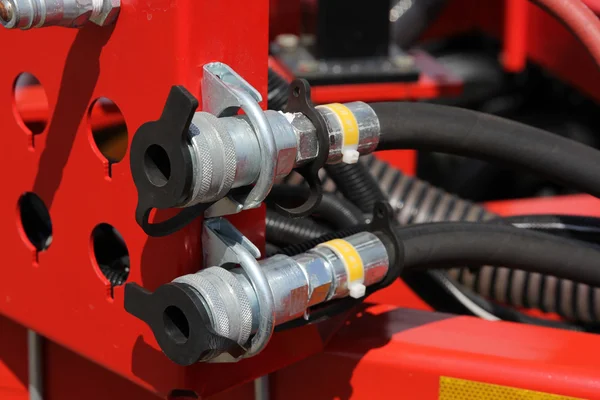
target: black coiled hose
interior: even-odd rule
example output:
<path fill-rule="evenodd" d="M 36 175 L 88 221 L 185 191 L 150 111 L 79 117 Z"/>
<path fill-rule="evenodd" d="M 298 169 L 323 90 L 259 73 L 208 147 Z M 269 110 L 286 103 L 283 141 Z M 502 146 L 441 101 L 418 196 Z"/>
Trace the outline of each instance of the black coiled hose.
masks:
<path fill-rule="evenodd" d="M 339 163 L 340 164 L 327 165 L 325 168 L 329 178 L 333 180 L 338 190 L 351 202 L 360 208 L 363 213 L 367 214 L 371 213 L 376 202 L 385 200 L 385 197 L 381 191 L 376 181 L 365 166 L 359 163 L 355 164 L 351 164 Z"/>
<path fill-rule="evenodd" d="M 586 322 L 600 322 L 600 288 L 546 275 L 518 270 L 511 270 L 501 267 L 485 266 L 474 270 L 466 268 L 449 270 L 449 275 L 467 288 L 481 295 L 499 302 L 520 307 L 539 309 L 548 312 L 556 313 L 571 320 Z M 455 196 L 418 179 L 403 174 L 388 164 L 371 157 L 364 161 L 384 192 L 388 194 L 390 202 L 397 212 L 397 219 L 402 225 L 416 223 L 451 221 L 463 221 L 478 222 L 500 218 L 478 205 Z M 558 229 L 573 238 L 592 241 L 600 230 L 600 224 L 597 219 L 571 217 L 552 222 L 548 217 L 530 217 L 524 218 L 510 218 L 505 221 L 520 227 L 556 234 Z"/>
<path fill-rule="evenodd" d="M 267 103 L 268 109 L 275 110 L 281 110 L 286 106 L 287 102 L 289 83 L 282 77 L 269 67 L 268 72 L 268 98 Z"/>
<path fill-rule="evenodd" d="M 364 218 L 361 211 L 351 203 L 342 198 L 329 193 L 324 193 L 323 197 L 320 203 L 314 211 L 313 215 L 328 222 L 336 229 L 344 229 L 364 222 Z M 267 199 L 267 204 L 269 205 L 275 202 L 294 201 L 308 197 L 308 189 L 301 186 L 283 185 L 274 185 Z"/>
<path fill-rule="evenodd" d="M 314 221 L 306 218 L 300 219 L 293 219 L 283 216 L 272 210 L 267 210 L 266 219 L 266 236 L 269 242 L 278 246 L 300 243 L 327 234 L 330 230 Z"/>

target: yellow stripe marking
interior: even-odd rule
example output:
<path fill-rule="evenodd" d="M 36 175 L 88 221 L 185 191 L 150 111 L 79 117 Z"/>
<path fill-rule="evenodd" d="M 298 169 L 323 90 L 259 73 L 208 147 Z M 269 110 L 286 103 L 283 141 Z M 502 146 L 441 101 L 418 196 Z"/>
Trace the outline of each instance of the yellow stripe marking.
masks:
<path fill-rule="evenodd" d="M 343 142 L 343 146 L 351 146 L 355 148 L 359 145 L 359 129 L 357 121 L 354 115 L 349 108 L 342 104 L 338 103 L 332 103 L 322 106 L 328 108 L 337 115 L 341 123 L 342 127 L 344 141 Z"/>
<path fill-rule="evenodd" d="M 348 272 L 348 282 L 351 283 L 357 281 L 363 282 L 364 278 L 364 267 L 363 262 L 357 250 L 348 242 L 342 239 L 336 239 L 320 244 L 319 247 L 325 247 L 329 248 L 337 254 L 343 260 Z"/>

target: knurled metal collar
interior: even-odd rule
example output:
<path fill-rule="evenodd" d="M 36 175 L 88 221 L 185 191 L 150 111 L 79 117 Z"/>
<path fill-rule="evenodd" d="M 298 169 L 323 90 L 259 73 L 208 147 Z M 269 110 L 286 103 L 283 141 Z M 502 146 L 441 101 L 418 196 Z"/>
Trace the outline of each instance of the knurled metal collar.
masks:
<path fill-rule="evenodd" d="M 192 152 L 193 173 L 192 194 L 185 206 L 215 201 L 225 196 L 231 189 L 235 179 L 237 165 L 235 148 L 234 143 L 228 131 L 217 117 L 211 114 L 203 112 L 198 112 L 194 116 L 190 125 L 189 134 Z"/>
<path fill-rule="evenodd" d="M 214 62 L 203 66 L 203 96 L 202 100 L 203 110 L 207 111 L 220 117 L 230 115 L 234 115 L 237 110 L 242 109 L 248 118 L 256 135 L 261 154 L 261 170 L 255 185 L 242 201 L 243 209 L 251 209 L 259 206 L 271 190 L 275 178 L 277 163 L 277 148 L 272 129 L 266 116 L 258 103 L 263 100 L 261 94 L 230 67 L 222 62 Z"/>

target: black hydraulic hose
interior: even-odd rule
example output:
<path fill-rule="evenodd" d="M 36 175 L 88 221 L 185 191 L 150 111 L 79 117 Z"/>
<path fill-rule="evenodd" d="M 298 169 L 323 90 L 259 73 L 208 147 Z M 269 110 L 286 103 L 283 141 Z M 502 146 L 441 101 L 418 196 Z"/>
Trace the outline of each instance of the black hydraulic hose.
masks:
<path fill-rule="evenodd" d="M 516 227 L 541 232 L 549 233 L 554 235 L 578 240 L 590 243 L 595 246 L 600 246 L 600 218 L 585 216 L 561 215 L 519 215 L 502 218 L 504 221 L 511 224 Z"/>
<path fill-rule="evenodd" d="M 567 186 L 600 197 L 600 152 L 590 147 L 533 127 L 491 115 L 469 110 L 446 106 L 420 103 L 390 102 L 370 104 L 380 119 L 381 133 L 378 150 L 410 148 L 420 150 L 436 151 L 506 163 L 538 173 Z"/>
<path fill-rule="evenodd" d="M 361 211 L 355 206 L 344 199 L 329 193 L 324 193 L 321 201 L 315 210 L 313 215 L 317 216 L 330 223 L 337 229 L 344 229 L 364 222 L 364 218 Z M 284 200 L 292 201 L 308 197 L 308 189 L 302 186 L 284 185 L 274 185 L 267 199 L 267 203 L 275 201 L 276 202 Z"/>
<path fill-rule="evenodd" d="M 475 271 L 465 269 L 451 273 L 462 284 L 475 290 L 479 293 L 500 302 L 519 307 L 534 308 L 547 312 L 556 313 L 570 320 L 589 322 L 600 322 L 600 288 L 595 286 L 564 279 L 559 279 L 554 276 L 504 268 L 487 266 Z M 503 218 L 503 221 L 523 229 L 528 229 L 586 242 L 597 249 L 600 244 L 600 219 L 593 217 L 556 215 L 527 215 Z"/>
<path fill-rule="evenodd" d="M 267 241 L 279 246 L 285 246 L 299 243 L 322 236 L 329 232 L 330 230 L 309 218 L 293 219 L 283 216 L 272 210 L 267 210 L 266 217 L 266 228 L 265 232 Z"/>
<path fill-rule="evenodd" d="M 371 213 L 376 202 L 385 200 L 385 196 L 379 187 L 377 183 L 366 167 L 360 163 L 352 164 L 338 163 L 340 164 L 327 165 L 325 168 L 329 178 L 333 180 L 338 190 L 351 202 L 359 208 L 362 212 L 367 214 Z"/>
<path fill-rule="evenodd" d="M 490 301 L 475 293 L 468 288 L 460 287 L 450 278 L 441 271 L 431 270 L 429 275 L 438 285 L 442 290 L 435 289 L 435 296 L 432 292 L 431 282 L 425 281 L 424 284 L 430 283 L 419 292 L 425 295 L 421 297 L 438 311 L 459 314 L 471 313 L 487 320 L 502 320 L 555 328 L 579 331 L 587 330 L 580 326 L 561 321 L 548 320 L 529 316 L 511 307 L 506 306 Z M 457 301 L 456 292 L 460 292 L 461 301 Z M 434 301 L 430 302 L 433 297 Z M 404 278 L 406 281 L 406 274 Z"/>
<path fill-rule="evenodd" d="M 297 255 L 307 251 L 321 243 L 331 240 L 345 237 L 367 230 L 367 225 L 360 224 L 349 228 L 328 233 L 322 236 L 300 243 L 292 245 L 279 249 L 274 252 L 267 252 L 267 257 L 278 254 L 283 254 L 289 256 Z"/>
<path fill-rule="evenodd" d="M 504 265 L 508 268 L 549 275 L 593 285 L 600 285 L 599 251 L 574 241 L 566 240 L 542 233 L 515 228 L 507 225 L 492 223 L 458 223 L 452 222 L 415 225 L 396 228 L 396 233 L 401 241 L 404 249 L 403 266 L 405 274 L 413 271 L 455 267 L 465 265 L 478 266 L 488 264 Z M 277 254 L 295 255 L 306 251 L 320 243 L 333 239 L 351 235 L 366 229 L 365 224 L 342 231 L 333 232 L 321 237 L 282 249 Z"/>
<path fill-rule="evenodd" d="M 504 304 L 556 313 L 568 319 L 585 322 L 600 322 L 600 288 L 551 276 L 494 266 L 485 266 L 476 269 L 460 268 L 450 269 L 446 278 L 457 281 L 461 287 Z M 373 157 L 365 157 L 360 160 L 365 163 L 396 211 L 397 221 L 402 225 L 431 222 L 454 221 L 480 222 L 501 218 L 479 205 L 460 198 L 417 178 L 405 175 L 388 164 Z M 600 243 L 600 235 L 596 241 L 596 227 L 600 227 L 600 219 L 587 217 L 543 216 L 519 216 L 504 218 L 504 222 L 513 223 L 520 228 L 536 229 L 552 234 L 593 243 Z M 410 274 L 405 277 L 405 281 L 422 297 L 433 306 L 447 312 L 462 313 L 464 308 L 450 297 L 444 297 L 439 290 L 432 291 L 431 287 L 438 284 L 432 281 L 434 277 L 421 274 Z M 550 222 L 553 218 L 561 218 L 561 228 L 557 229 L 559 225 Z"/>
<path fill-rule="evenodd" d="M 600 251 L 573 241 L 557 238 L 547 234 L 519 229 L 502 224 L 484 223 L 462 223 L 450 222 L 415 225 L 397 228 L 397 234 L 404 246 L 404 271 L 449 268 L 467 265 L 473 266 L 486 265 L 502 265 L 510 269 L 516 269 L 550 275 L 596 286 L 600 285 Z"/>
<path fill-rule="evenodd" d="M 278 254 L 281 250 L 281 248 L 267 241 L 265 245 L 265 253 L 264 257 L 270 257 L 271 255 Z"/>

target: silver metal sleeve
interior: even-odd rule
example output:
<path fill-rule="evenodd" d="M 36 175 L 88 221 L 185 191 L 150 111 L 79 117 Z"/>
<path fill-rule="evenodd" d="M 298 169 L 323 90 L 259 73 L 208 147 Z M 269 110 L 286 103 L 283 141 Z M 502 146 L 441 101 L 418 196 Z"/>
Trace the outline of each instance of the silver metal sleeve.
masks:
<path fill-rule="evenodd" d="M 249 278 L 247 269 L 240 267 L 230 270 L 219 267 L 209 267 L 198 272 L 177 278 L 172 282 L 189 284 L 197 293 L 207 311 L 212 329 L 224 339 L 216 344 L 214 351 L 204 357 L 204 360 L 217 359 L 221 353 L 227 351 L 229 345 L 226 339 L 232 340 L 243 346 L 254 343 L 262 335 L 266 335 L 260 348 L 255 349 L 251 347 L 245 357 L 258 353 L 268 341 L 272 331 L 261 332 L 261 323 L 268 317 L 271 324 L 278 325 L 299 318 L 306 314 L 310 307 L 323 303 L 332 299 L 346 297 L 351 293 L 348 287 L 348 273 L 343 260 L 328 248 L 318 247 L 293 257 L 277 255 L 260 262 L 260 267 L 265 278 L 264 288 L 272 298 L 274 313 L 267 315 L 261 310 L 260 293 L 251 283 L 256 277 Z M 362 232 L 344 239 L 358 254 L 362 263 L 364 274 L 363 285 L 368 286 L 383 280 L 388 270 L 389 261 L 385 247 L 376 235 L 369 232 Z M 252 331 L 257 333 L 251 338 Z"/>
<path fill-rule="evenodd" d="M 369 286 L 379 282 L 385 277 L 389 268 L 389 259 L 384 245 L 377 236 L 369 232 L 362 232 L 344 239 L 348 242 L 357 250 L 362 259 L 364 270 L 364 285 Z M 332 299 L 345 297 L 349 295 L 348 279 L 348 275 L 344 264 L 337 254 L 328 248 L 324 247 L 318 247 L 308 251 L 311 253 L 316 253 L 333 265 L 335 275 L 334 290 L 328 300 Z"/>
<path fill-rule="evenodd" d="M 380 130 L 379 120 L 373 109 L 367 104 L 363 102 L 352 102 L 343 104 L 354 116 L 358 125 L 359 135 L 359 139 L 357 151 L 362 155 L 369 154 L 375 150 L 379 142 Z M 296 160 L 296 166 L 299 166 L 315 158 L 318 153 L 318 146 L 316 136 L 316 130 L 314 126 L 304 114 L 300 113 L 295 113 L 290 117 L 291 123 L 298 138 L 298 152 Z M 342 151 L 343 147 L 344 133 L 342 124 L 337 114 L 326 106 L 318 106 L 317 109 L 324 119 L 328 130 L 330 142 L 329 156 L 327 162 L 331 164 L 340 162 L 343 156 Z"/>
<path fill-rule="evenodd" d="M 336 298 L 348 297 L 349 293 L 347 272 L 343 262 L 334 252 L 326 248 L 318 247 L 296 256 L 292 257 L 281 255 L 274 256 L 260 262 L 271 288 L 275 303 L 275 326 L 303 316 L 307 312 L 308 308 Z M 369 232 L 362 232 L 344 239 L 354 247 L 360 255 L 364 268 L 364 285 L 368 286 L 379 282 L 386 276 L 389 266 L 389 259 L 384 245 L 377 236 Z M 257 303 L 249 283 L 242 270 L 237 268 L 231 271 L 236 275 L 249 299 L 253 312 L 253 316 L 257 314 Z"/>
<path fill-rule="evenodd" d="M 264 161 L 257 135 L 248 116 L 217 117 L 207 112 L 199 112 L 194 115 L 188 132 L 193 166 L 193 178 L 190 196 L 182 206 L 190 206 L 200 203 L 205 203 L 221 199 L 232 189 L 257 183 L 261 175 L 261 168 Z M 301 113 L 289 114 L 268 110 L 263 113 L 272 133 L 276 149 L 273 160 L 275 164 L 274 179 L 285 177 L 295 168 L 313 160 L 319 152 L 315 126 Z M 375 150 L 379 141 L 380 125 L 376 114 L 368 104 L 361 102 L 354 102 L 343 105 L 354 117 L 358 127 L 359 139 L 356 150 L 361 154 L 369 154 Z M 343 159 L 344 129 L 339 116 L 326 106 L 318 108 L 326 123 L 329 133 L 330 145 L 328 163 L 337 163 Z"/>
<path fill-rule="evenodd" d="M 257 183 L 261 172 L 262 158 L 259 142 L 255 132 L 247 116 L 238 116 L 219 118 L 209 113 L 199 112 L 194 115 L 188 133 L 193 166 L 193 176 L 191 194 L 184 206 L 191 206 L 195 204 L 215 201 L 225 196 L 231 189 Z M 273 133 L 276 147 L 275 172 L 275 179 L 288 175 L 294 167 L 297 150 L 297 140 L 291 125 L 283 114 L 273 111 L 266 111 L 265 116 Z"/>
<path fill-rule="evenodd" d="M 0 24 L 9 29 L 26 29 L 53 26 L 79 27 L 90 21 L 98 25 L 103 26 L 113 23 L 119 14 L 120 6 L 120 0 L 0 0 Z"/>

